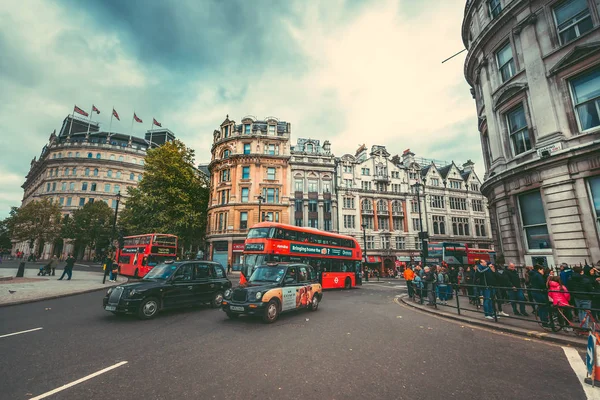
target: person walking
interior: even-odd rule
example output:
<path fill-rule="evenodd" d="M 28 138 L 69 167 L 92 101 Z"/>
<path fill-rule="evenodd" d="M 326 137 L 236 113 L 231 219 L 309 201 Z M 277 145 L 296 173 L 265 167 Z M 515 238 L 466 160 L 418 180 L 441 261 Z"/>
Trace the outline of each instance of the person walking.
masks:
<path fill-rule="evenodd" d="M 227 268 L 227 275 L 230 275 L 232 272 L 232 267 L 231 263 L 228 263 Z"/>
<path fill-rule="evenodd" d="M 532 295 L 533 299 L 536 304 L 537 314 L 544 327 L 548 327 L 548 298 L 546 281 L 543 275 L 544 267 L 538 264 L 536 264 L 530 274 L 530 286 L 532 290 Z"/>
<path fill-rule="evenodd" d="M 72 271 L 75 263 L 75 259 L 72 255 L 70 253 L 66 260 L 66 265 L 61 276 L 58 280 L 62 280 L 66 274 L 68 276 L 67 280 L 71 280 L 72 276 Z"/>
<path fill-rule="evenodd" d="M 117 281 L 119 266 L 115 259 L 112 259 L 110 263 L 110 270 L 109 281 L 111 282 L 115 282 Z M 109 268 L 108 264 L 107 267 L 108 268 Z"/>
<path fill-rule="evenodd" d="M 428 301 L 428 305 L 431 306 L 435 305 L 436 297 L 436 291 L 435 287 L 436 275 L 428 265 L 424 269 L 423 281 L 426 286 L 425 290 L 427 291 Z"/>
<path fill-rule="evenodd" d="M 517 270 L 515 264 L 511 262 L 505 272 L 507 278 L 509 282 L 509 286 L 512 289 L 507 290 L 507 294 L 510 301 L 513 310 L 513 314 L 517 316 L 530 316 L 526 311 L 524 302 L 525 300 L 521 284 L 521 280 Z M 517 304 L 519 307 L 519 312 L 517 309 Z"/>
<path fill-rule="evenodd" d="M 406 281 L 408 292 L 409 297 L 414 297 L 414 293 L 413 282 L 415 276 L 414 272 L 410 266 L 406 267 L 403 274 Z"/>
<path fill-rule="evenodd" d="M 55 276 L 55 271 L 59 263 L 59 261 L 57 255 L 54 255 L 51 260 L 50 263 L 51 275 L 54 276 Z"/>
<path fill-rule="evenodd" d="M 478 291 L 483 294 L 484 300 L 483 302 L 484 314 L 485 319 L 494 319 L 495 311 L 492 299 L 495 293 L 494 288 L 496 285 L 496 278 L 495 269 L 493 265 L 488 266 L 486 260 L 480 260 L 476 268 L 476 273 L 475 284 L 478 285 Z"/>
<path fill-rule="evenodd" d="M 594 290 L 592 281 L 588 276 L 584 274 L 584 269 L 580 266 L 575 266 L 573 269 L 573 274 L 569 280 L 567 287 L 572 297 L 573 297 L 578 311 L 579 321 L 584 322 L 586 315 L 586 310 L 590 310 L 592 305 L 593 292 Z M 587 328 L 587 320 L 583 327 Z"/>
<path fill-rule="evenodd" d="M 440 302 L 441 304 L 446 305 L 448 297 L 448 286 L 450 282 L 449 274 L 447 273 L 447 269 L 443 266 L 437 276 L 437 284 Z"/>
<path fill-rule="evenodd" d="M 505 272 L 504 268 L 499 265 L 496 269 L 496 277 L 497 283 L 496 294 L 498 315 L 507 317 L 510 315 L 503 311 L 502 307 L 507 299 L 508 299 L 507 290 L 510 286 L 510 282 Z"/>

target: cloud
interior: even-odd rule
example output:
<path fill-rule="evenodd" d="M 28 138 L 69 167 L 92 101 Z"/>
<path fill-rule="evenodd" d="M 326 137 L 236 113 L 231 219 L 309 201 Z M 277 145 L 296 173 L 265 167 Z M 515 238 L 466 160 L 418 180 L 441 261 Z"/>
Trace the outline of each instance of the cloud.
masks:
<path fill-rule="evenodd" d="M 7 0 L 0 3 L 0 88 L 0 146 L 12 149 L 0 158 L 0 175 L 12 177 L 3 183 L 4 195 L 0 200 L 0 217 L 7 215 L 10 207 L 18 204 L 23 192 L 20 187 L 29 168 L 29 160 L 38 155 L 53 129 L 58 129 L 74 103 L 88 111 L 93 103 L 102 111 L 97 120 L 107 128 L 113 105 L 125 122 L 113 123 L 113 130 L 129 133 L 132 111 L 145 120 L 134 127 L 134 134 L 143 135 L 153 116 L 195 150 L 197 162 L 209 162 L 213 131 L 227 115 L 238 121 L 247 114 L 263 117 L 272 115 L 292 123 L 292 138 L 307 137 L 330 140 L 335 154 L 353 153 L 360 143 L 386 145 L 392 155 L 410 147 L 419 156 L 458 162 L 473 159 L 481 176 L 483 169 L 474 105 L 463 76 L 464 54 L 441 65 L 441 61 L 462 48 L 460 29 L 465 0 L 438 1 L 388 0 L 331 0 L 320 2 L 255 0 L 154 2 L 109 0 L 82 4 L 78 1 Z"/>

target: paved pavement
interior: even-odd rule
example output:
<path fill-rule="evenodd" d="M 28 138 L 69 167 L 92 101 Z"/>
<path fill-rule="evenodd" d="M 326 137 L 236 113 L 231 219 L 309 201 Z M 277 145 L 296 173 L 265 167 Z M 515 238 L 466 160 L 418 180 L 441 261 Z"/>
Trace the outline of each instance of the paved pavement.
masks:
<path fill-rule="evenodd" d="M 143 321 L 128 317 L 117 317 L 101 309 L 102 292 L 98 292 L 42 302 L 0 308 L 0 339 L 2 399 L 30 399 L 60 388 L 65 389 L 50 397 L 60 399 L 124 399 L 132 397 L 154 399 L 321 399 L 442 399 L 457 398 L 574 400 L 595 398 L 597 389 L 581 386 L 582 354 L 576 350 L 452 322 L 397 304 L 394 300 L 400 291 L 383 284 L 370 284 L 358 289 L 326 292 L 319 310 L 285 315 L 273 325 L 266 325 L 255 319 L 228 320 L 222 311 L 208 308 L 192 308 L 162 313 L 155 320 Z"/>

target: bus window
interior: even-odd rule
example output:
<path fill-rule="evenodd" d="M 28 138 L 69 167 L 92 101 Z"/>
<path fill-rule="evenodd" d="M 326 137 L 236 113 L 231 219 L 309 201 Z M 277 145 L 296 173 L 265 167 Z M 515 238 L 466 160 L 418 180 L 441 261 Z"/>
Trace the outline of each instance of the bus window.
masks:
<path fill-rule="evenodd" d="M 274 230 L 273 238 L 278 239 L 284 239 L 284 233 L 283 229 L 277 228 Z"/>
<path fill-rule="evenodd" d="M 297 240 L 297 233 L 296 231 L 286 230 L 284 232 L 284 236 L 286 240 L 295 241 Z"/>
<path fill-rule="evenodd" d="M 331 245 L 336 246 L 340 246 L 340 239 L 336 238 L 332 238 L 330 239 Z"/>
<path fill-rule="evenodd" d="M 249 230 L 247 237 L 248 239 L 261 238 L 268 238 L 271 230 L 273 228 L 253 228 Z"/>

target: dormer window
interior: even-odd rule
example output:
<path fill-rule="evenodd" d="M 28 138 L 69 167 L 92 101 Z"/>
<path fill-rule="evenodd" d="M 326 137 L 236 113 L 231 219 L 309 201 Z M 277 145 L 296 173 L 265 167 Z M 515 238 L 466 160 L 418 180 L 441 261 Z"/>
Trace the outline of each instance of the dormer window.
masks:
<path fill-rule="evenodd" d="M 251 132 L 251 124 L 244 124 L 244 134 L 250 134 Z"/>
<path fill-rule="evenodd" d="M 275 135 L 276 131 L 276 125 L 268 125 L 268 134 L 271 135 Z"/>
<path fill-rule="evenodd" d="M 225 126 L 224 128 L 223 126 L 223 136 L 224 138 L 228 138 L 229 136 L 229 126 Z"/>
<path fill-rule="evenodd" d="M 306 152 L 311 153 L 313 152 L 313 145 L 309 143 L 309 144 L 306 145 Z"/>
<path fill-rule="evenodd" d="M 227 150 L 224 150 L 222 154 L 222 158 L 225 159 L 230 157 L 230 150 L 226 149 Z"/>

